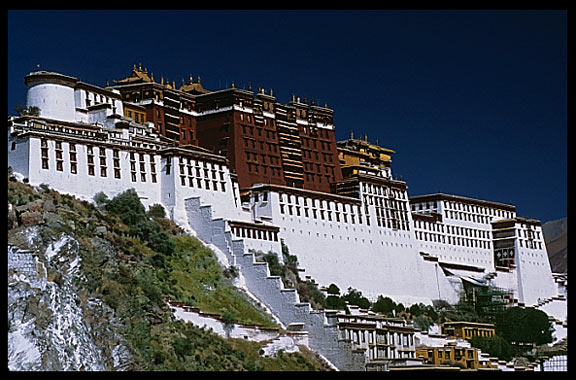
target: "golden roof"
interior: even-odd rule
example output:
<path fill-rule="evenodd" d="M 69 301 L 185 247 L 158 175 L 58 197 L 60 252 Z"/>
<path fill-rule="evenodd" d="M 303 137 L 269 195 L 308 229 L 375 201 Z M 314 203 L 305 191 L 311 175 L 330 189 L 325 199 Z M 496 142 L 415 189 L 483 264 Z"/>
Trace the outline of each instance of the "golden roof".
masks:
<path fill-rule="evenodd" d="M 198 94 L 202 94 L 209 93 L 210 91 L 203 88 L 200 77 L 199 75 L 196 82 L 193 81 L 193 77 L 190 74 L 188 83 L 184 83 L 184 80 L 182 80 L 182 84 L 179 90 L 187 93 Z"/>
<path fill-rule="evenodd" d="M 114 80 L 113 82 L 120 85 L 138 83 L 146 82 L 150 82 L 150 83 L 154 82 L 153 75 L 149 77 L 147 68 L 143 69 L 140 63 L 138 68 L 134 64 L 132 72 L 130 76 L 124 79 L 118 81 Z"/>

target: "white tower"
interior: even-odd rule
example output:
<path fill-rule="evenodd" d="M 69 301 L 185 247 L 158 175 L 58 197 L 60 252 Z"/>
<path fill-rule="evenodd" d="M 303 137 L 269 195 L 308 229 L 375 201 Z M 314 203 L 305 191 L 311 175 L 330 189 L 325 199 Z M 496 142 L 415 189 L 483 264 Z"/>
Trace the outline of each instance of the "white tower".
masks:
<path fill-rule="evenodd" d="M 75 121 L 75 106 L 74 87 L 77 82 L 76 78 L 56 73 L 43 71 L 31 72 L 26 78 L 25 76 L 25 83 L 28 87 L 27 94 L 27 107 L 38 107 L 40 110 L 40 116 L 49 119 L 54 119 L 66 121 Z"/>

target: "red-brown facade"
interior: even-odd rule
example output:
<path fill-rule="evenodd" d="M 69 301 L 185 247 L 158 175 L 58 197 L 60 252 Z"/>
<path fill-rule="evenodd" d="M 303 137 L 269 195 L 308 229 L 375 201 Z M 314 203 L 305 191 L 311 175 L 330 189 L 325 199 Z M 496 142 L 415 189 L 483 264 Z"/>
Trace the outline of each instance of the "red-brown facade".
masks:
<path fill-rule="evenodd" d="M 200 83 L 191 79 L 177 90 L 175 84 L 156 83 L 146 70 L 134 68 L 132 75 L 113 86 L 121 92 L 123 100 L 137 104 L 146 109 L 146 121 L 154 123 L 160 135 L 176 144 L 200 146 L 228 158 L 231 168 L 236 172 L 240 189 L 247 189 L 256 183 L 273 184 L 330 193 L 331 185 L 342 180 L 333 126 L 333 112 L 330 108 L 309 105 L 294 96 L 290 103 L 280 103 L 270 92 L 260 89 L 255 93 L 250 90 L 231 88 L 212 92 L 204 89 Z"/>

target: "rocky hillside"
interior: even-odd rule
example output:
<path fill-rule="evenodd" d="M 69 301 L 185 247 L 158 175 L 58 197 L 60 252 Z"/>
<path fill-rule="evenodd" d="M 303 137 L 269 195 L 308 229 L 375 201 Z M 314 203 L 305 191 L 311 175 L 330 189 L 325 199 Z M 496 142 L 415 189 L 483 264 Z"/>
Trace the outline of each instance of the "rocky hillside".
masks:
<path fill-rule="evenodd" d="M 318 370 L 323 368 L 312 356 L 302 353 L 286 354 L 273 358 L 263 358 L 258 353 L 261 348 L 259 343 L 227 340 L 195 326 L 174 320 L 166 301 L 166 297 L 226 316 L 229 320 L 275 327 L 270 317 L 256 307 L 237 289 L 231 285 L 230 272 L 220 267 L 214 255 L 193 237 L 183 234 L 181 230 L 163 216 L 159 208 L 145 212 L 138 199 L 130 198 L 130 193 L 121 199 L 100 199 L 99 207 L 56 192 L 43 185 L 37 188 L 19 182 L 9 174 L 8 192 L 8 366 L 10 370 L 229 370 Z"/>
<path fill-rule="evenodd" d="M 547 222 L 542 225 L 543 234 L 551 266 L 554 273 L 567 273 L 568 268 L 567 259 L 567 218 Z"/>

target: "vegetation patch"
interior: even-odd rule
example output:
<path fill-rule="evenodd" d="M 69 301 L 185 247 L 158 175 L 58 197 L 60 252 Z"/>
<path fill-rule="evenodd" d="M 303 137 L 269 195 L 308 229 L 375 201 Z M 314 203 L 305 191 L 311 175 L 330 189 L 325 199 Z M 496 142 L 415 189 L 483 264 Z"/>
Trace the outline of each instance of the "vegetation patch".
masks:
<path fill-rule="evenodd" d="M 173 320 L 172 312 L 166 302 L 166 297 L 197 307 L 204 311 L 221 314 L 227 321 L 262 325 L 266 327 L 277 327 L 270 317 L 258 309 L 231 284 L 229 276 L 225 276 L 213 253 L 192 236 L 185 235 L 179 227 L 164 217 L 161 206 L 152 206 L 147 212 L 132 189 L 111 199 L 100 195 L 95 205 L 54 191 L 45 186 L 35 188 L 17 181 L 9 170 L 8 200 L 10 204 L 8 234 L 10 243 L 24 247 L 26 243 L 21 234 L 29 226 L 23 225 L 20 216 L 31 209 L 38 209 L 45 214 L 61 215 L 62 219 L 57 223 L 48 224 L 43 219 L 34 225 L 46 242 L 56 239 L 64 232 L 79 242 L 80 248 L 82 280 L 76 279 L 80 299 L 84 302 L 92 298 L 99 299 L 113 309 L 114 326 L 129 342 L 132 359 L 128 368 L 132 370 L 189 371 L 249 371 L 266 369 L 287 358 L 271 358 L 261 361 L 259 354 L 261 343 L 237 344 L 191 324 Z M 309 363 L 311 359 L 295 360 L 293 365 L 277 365 L 296 370 L 307 370 L 319 364 Z M 102 322 L 86 314 L 86 323 L 97 324 Z"/>

